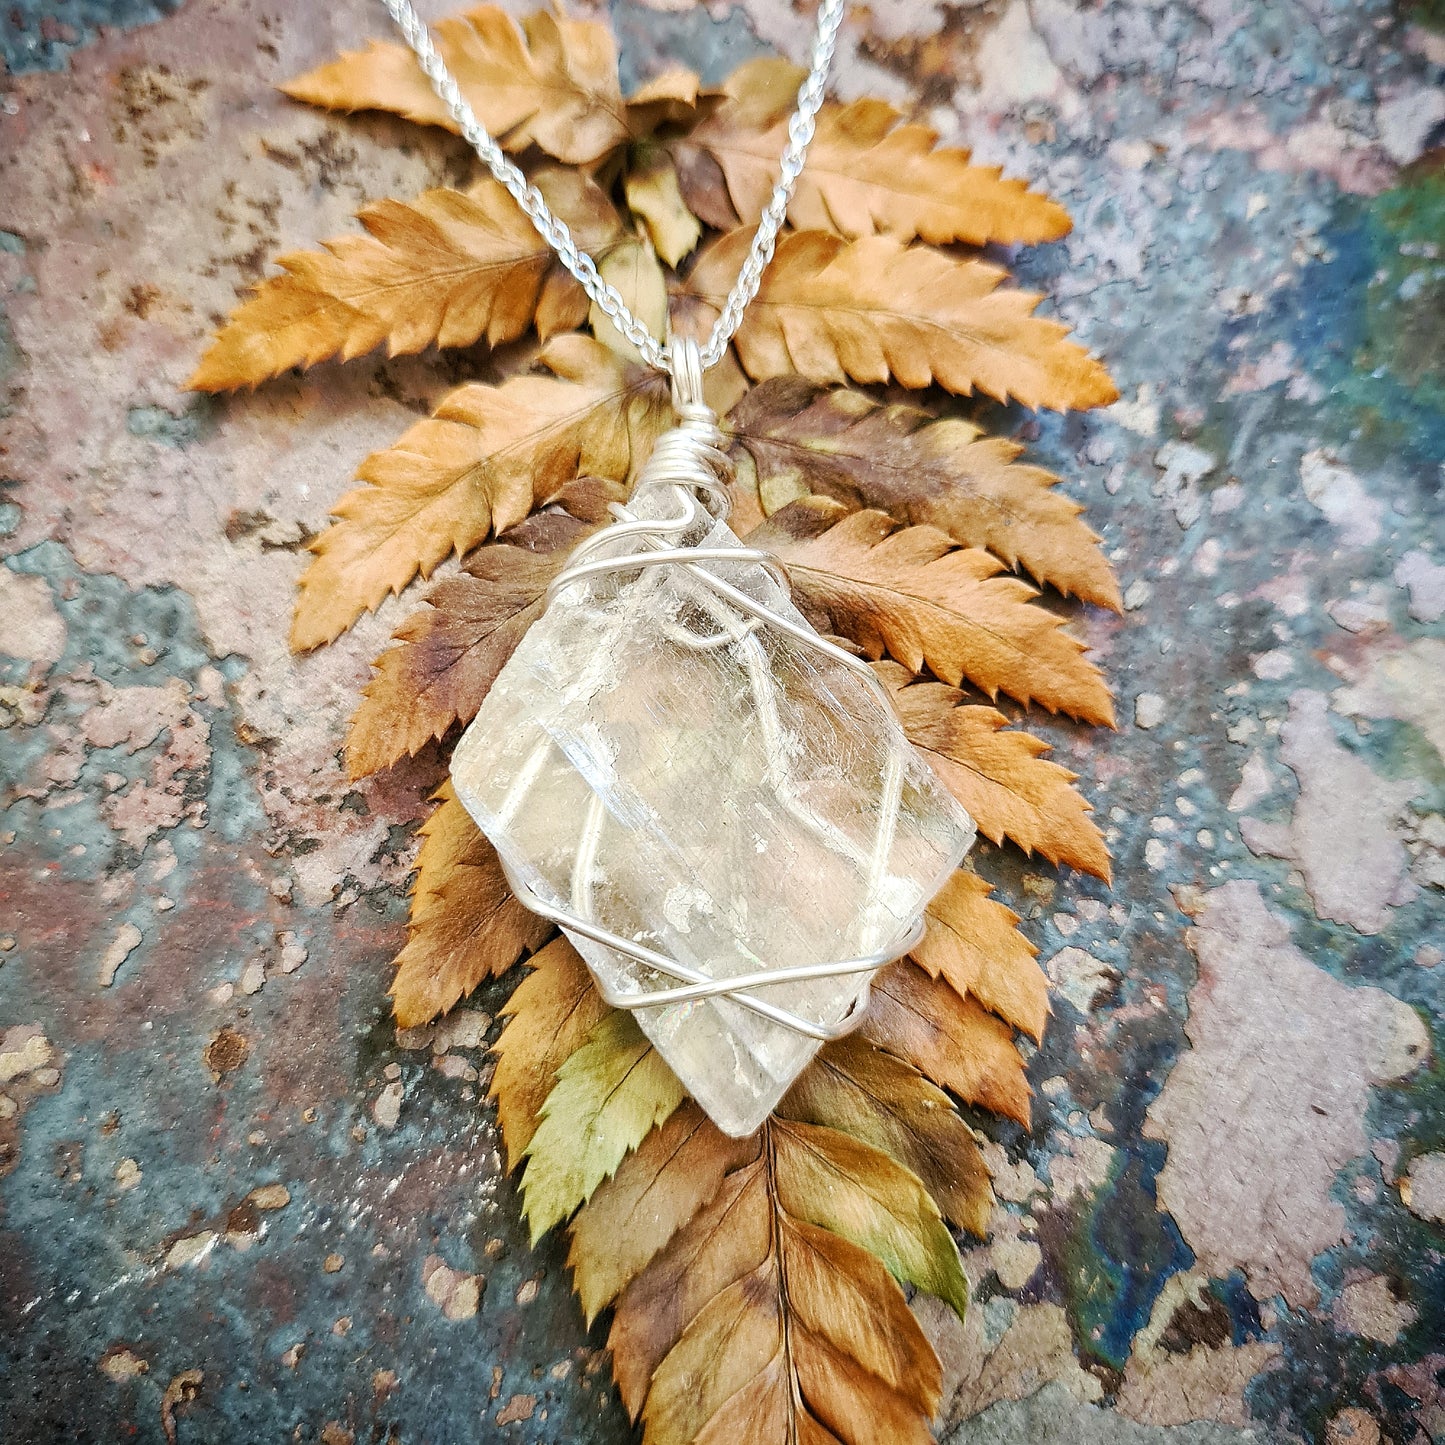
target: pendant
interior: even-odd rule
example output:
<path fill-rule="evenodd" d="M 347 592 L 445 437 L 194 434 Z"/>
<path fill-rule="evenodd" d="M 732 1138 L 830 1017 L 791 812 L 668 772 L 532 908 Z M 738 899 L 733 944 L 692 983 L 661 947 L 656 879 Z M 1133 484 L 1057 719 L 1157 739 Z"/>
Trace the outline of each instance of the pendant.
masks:
<path fill-rule="evenodd" d="M 924 908 L 973 844 L 974 823 L 907 740 L 880 684 L 865 664 L 819 636 L 793 605 L 778 565 L 742 544 L 726 524 L 725 455 L 712 413 L 695 401 L 679 406 L 683 421 L 660 440 L 619 520 L 578 548 L 455 750 L 450 770 L 460 800 L 494 846 L 521 902 L 562 924 L 609 1002 L 635 1010 L 639 1024 L 694 1099 L 727 1134 L 742 1137 L 758 1128 L 820 1046 L 860 1022 L 872 973 L 918 941 Z"/>

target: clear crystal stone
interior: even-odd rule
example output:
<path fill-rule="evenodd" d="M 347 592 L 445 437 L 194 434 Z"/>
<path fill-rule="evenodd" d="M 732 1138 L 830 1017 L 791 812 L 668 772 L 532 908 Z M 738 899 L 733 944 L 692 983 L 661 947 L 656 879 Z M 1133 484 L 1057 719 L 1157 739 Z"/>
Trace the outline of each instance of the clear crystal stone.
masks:
<path fill-rule="evenodd" d="M 559 592 L 507 662 L 455 752 L 451 770 L 459 797 L 518 881 L 546 901 L 714 978 L 867 955 L 903 943 L 918 916 L 973 843 L 974 824 L 908 742 L 891 711 L 859 672 L 777 629 L 751 620 L 679 566 L 664 565 L 574 581 Z M 742 1136 L 758 1127 L 820 1046 L 817 1041 L 724 997 L 637 1009 L 638 1022 L 692 1096 L 726 1133 Z M 849 1013 L 869 975 L 855 974 L 764 986 L 754 995 L 819 1025 L 832 1025 Z M 674 987 L 678 981 L 575 932 L 570 937 L 603 987 L 620 994 Z M 696 563 L 797 624 L 807 625 L 774 579 L 754 561 Z M 648 492 L 632 502 L 633 515 L 650 519 L 676 512 L 666 493 Z M 694 542 L 708 548 L 742 546 L 725 523 L 709 521 Z"/>

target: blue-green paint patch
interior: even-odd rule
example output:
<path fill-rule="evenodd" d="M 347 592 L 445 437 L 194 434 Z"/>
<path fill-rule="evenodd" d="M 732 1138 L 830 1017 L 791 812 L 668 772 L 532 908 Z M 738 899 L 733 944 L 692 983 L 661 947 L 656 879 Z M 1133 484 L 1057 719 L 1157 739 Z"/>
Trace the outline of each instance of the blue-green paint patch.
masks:
<path fill-rule="evenodd" d="M 1422 730 L 1411 723 L 1390 719 L 1372 720 L 1370 733 L 1359 750 L 1367 755 L 1374 770 L 1392 779 L 1415 779 L 1425 786 L 1416 799 L 1413 807 L 1422 813 L 1445 811 L 1445 761 Z"/>
<path fill-rule="evenodd" d="M 1415 468 L 1426 486 L 1438 486 L 1438 466 L 1445 453 L 1445 340 L 1438 322 L 1445 299 L 1445 172 L 1423 163 L 1396 188 L 1368 201 L 1342 198 L 1332 224 L 1322 234 L 1328 254 L 1305 272 L 1298 289 L 1279 303 L 1287 312 L 1295 351 L 1334 401 L 1353 417 L 1360 442 L 1382 454 L 1396 455 Z"/>
<path fill-rule="evenodd" d="M 1134 1337 L 1148 1321 L 1154 1304 L 1168 1277 L 1191 1266 L 1195 1260 L 1170 1217 L 1158 1209 L 1155 1180 L 1165 1154 L 1163 1146 L 1143 1141 L 1134 1149 L 1117 1153 L 1108 1179 L 1079 1212 L 1067 1234 L 1059 1267 L 1065 1291 L 1066 1306 L 1080 1351 L 1122 1370 L 1129 1358 Z"/>
<path fill-rule="evenodd" d="M 1445 0 L 1405 0 L 1404 12 L 1409 21 L 1445 34 Z"/>
<path fill-rule="evenodd" d="M 1235 1270 L 1224 1280 L 1210 1280 L 1206 1292 L 1227 1311 L 1230 1321 L 1230 1344 L 1237 1346 L 1259 1340 L 1265 1333 L 1262 1323 L 1259 1304 L 1250 1290 L 1243 1274 Z"/>
<path fill-rule="evenodd" d="M 735 8 L 714 19 L 703 6 L 670 12 L 637 5 L 634 0 L 615 0 L 611 7 L 611 22 L 620 45 L 619 69 L 623 91 L 629 94 L 650 78 L 677 64 L 677 57 L 685 55 L 707 85 L 717 85 L 744 60 L 771 53 L 753 34 L 742 11 Z"/>
<path fill-rule="evenodd" d="M 11 74 L 28 71 L 64 69 L 73 51 L 94 41 L 102 29 L 124 29 L 153 23 L 177 11 L 182 0 L 8 0 L 0 10 L 0 56 Z"/>
<path fill-rule="evenodd" d="M 212 659 L 203 642 L 193 602 L 175 588 L 131 588 L 114 576 L 85 572 L 61 544 L 47 541 L 9 558 L 7 565 L 19 573 L 45 578 L 52 585 L 56 606 L 67 624 L 67 647 L 57 666 L 61 673 L 91 667 L 95 676 L 114 685 L 155 685 L 174 675 L 192 677 Z M 156 653 L 153 661 L 146 661 L 145 647 Z M 133 639 L 144 636 L 144 644 Z"/>
<path fill-rule="evenodd" d="M 58 543 L 43 543 L 9 559 L 6 564 L 21 574 L 42 577 L 51 585 L 53 602 L 67 625 L 67 645 L 56 672 L 92 669 L 95 677 L 114 686 L 158 686 L 177 676 L 195 689 L 201 669 L 211 663 L 190 597 L 173 588 L 130 589 L 114 577 L 84 572 Z M 121 748 L 90 751 L 79 775 L 76 804 L 55 813 L 52 826 L 41 826 L 42 809 L 27 800 L 16 803 L 10 825 L 51 841 L 56 862 L 81 874 L 94 863 L 73 860 L 69 850 L 79 845 L 120 860 L 124 851 L 112 838 L 96 804 L 108 791 L 101 781 L 106 773 L 144 777 L 162 740 L 131 756 Z M 265 821 L 253 783 L 255 760 L 237 738 L 227 712 L 204 709 L 211 721 L 209 768 L 197 784 L 206 803 L 207 829 L 230 843 L 264 829 Z M 7 738 L 7 772 L 15 782 L 50 747 L 50 741 L 42 729 L 13 730 Z M 51 703 L 46 720 L 59 725 L 77 722 L 87 703 L 57 696 Z M 200 849 L 200 834 L 184 824 L 166 833 L 181 857 L 192 856 Z"/>
<path fill-rule="evenodd" d="M 183 448 L 206 436 L 214 428 L 216 413 L 214 398 L 199 395 L 179 414 L 154 405 L 131 407 L 127 413 L 127 430 L 132 435 L 172 447 Z"/>
<path fill-rule="evenodd" d="M 1366 291 L 1366 342 L 1357 364 L 1362 369 L 1386 368 L 1402 386 L 1415 392 L 1419 402 L 1436 410 L 1445 409 L 1445 335 L 1439 323 L 1445 308 L 1445 161 L 1425 161 L 1410 172 L 1400 186 L 1375 198 L 1367 212 L 1368 234 L 1376 266 Z"/>

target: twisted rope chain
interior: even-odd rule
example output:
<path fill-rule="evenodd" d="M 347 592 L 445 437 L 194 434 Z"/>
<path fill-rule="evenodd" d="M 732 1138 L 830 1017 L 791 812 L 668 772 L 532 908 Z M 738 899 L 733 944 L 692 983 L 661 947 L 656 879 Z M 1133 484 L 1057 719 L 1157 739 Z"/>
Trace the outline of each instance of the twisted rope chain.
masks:
<path fill-rule="evenodd" d="M 659 342 L 636 316 L 530 182 L 477 119 L 409 0 L 382 0 L 459 130 L 591 299 L 652 367 L 670 376 L 679 424 L 661 438 L 637 482 L 634 498 L 655 490 L 671 492 L 681 509 L 675 517 L 641 517 L 617 504 L 611 508 L 615 522 L 578 548 L 546 594 L 548 603 L 560 593 L 616 573 L 625 576 L 679 569 L 719 629 L 710 635 L 683 633 L 673 640 L 696 651 L 729 645 L 742 654 L 766 734 L 780 729 L 768 659 L 754 634 L 762 624 L 855 673 L 888 705 L 886 690 L 866 663 L 716 573 L 718 564 L 752 564 L 770 573 L 786 596 L 787 574 L 764 552 L 735 545 L 706 547 L 684 540 L 697 524 L 725 520 L 730 500 L 726 482 L 730 466 L 716 418 L 702 399 L 702 373 L 720 361 L 762 282 L 813 138 L 846 0 L 821 0 L 808 75 L 800 88 L 777 181 L 743 265 L 705 344 L 681 336 Z M 503 862 L 512 891 L 531 910 L 679 984 L 622 991 L 599 984 L 609 1004 L 631 1010 L 722 998 L 816 1041 L 839 1038 L 860 1023 L 869 998 L 867 979 L 839 1019 L 821 1024 L 755 996 L 752 988 L 864 974 L 910 950 L 923 935 L 921 913 L 905 934 L 860 957 L 761 969 L 720 980 L 612 931 L 596 920 L 592 889 L 593 864 L 606 818 L 602 798 L 593 796 L 574 864 L 570 907 L 542 896 Z M 901 768 L 896 764 L 884 778 L 877 838 L 865 857 L 851 840 L 805 805 L 786 766 L 786 750 L 771 737 L 769 774 L 786 808 L 833 849 L 851 856 L 866 870 L 865 895 L 876 898 L 885 874 L 900 806 Z M 544 739 L 509 795 L 502 814 L 519 806 L 550 743 Z M 880 919 L 868 929 L 876 938 Z"/>
<path fill-rule="evenodd" d="M 504 186 L 595 304 L 654 368 L 670 375 L 674 367 L 671 344 L 658 341 L 630 309 L 619 291 L 602 277 L 593 258 L 578 246 L 566 224 L 551 211 L 539 190 L 505 154 L 494 138 L 482 127 L 440 55 L 428 29 L 408 0 L 382 0 L 434 89 L 464 136 L 498 181 Z M 809 71 L 799 91 L 773 195 L 763 211 L 750 251 L 706 342 L 698 350 L 703 369 L 720 362 L 770 262 L 814 133 L 846 0 L 822 0 Z"/>

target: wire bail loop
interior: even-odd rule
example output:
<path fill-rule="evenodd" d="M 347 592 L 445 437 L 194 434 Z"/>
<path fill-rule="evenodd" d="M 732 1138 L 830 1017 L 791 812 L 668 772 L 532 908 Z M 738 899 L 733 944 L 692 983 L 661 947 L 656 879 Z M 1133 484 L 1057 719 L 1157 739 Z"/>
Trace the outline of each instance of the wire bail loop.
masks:
<path fill-rule="evenodd" d="M 689 413 L 699 407 L 707 408 L 710 417 L 712 412 L 707 406 L 703 392 L 703 366 L 700 348 L 694 338 L 672 334 L 666 348 L 667 367 L 671 382 L 672 405 L 680 418 L 689 419 Z"/>

